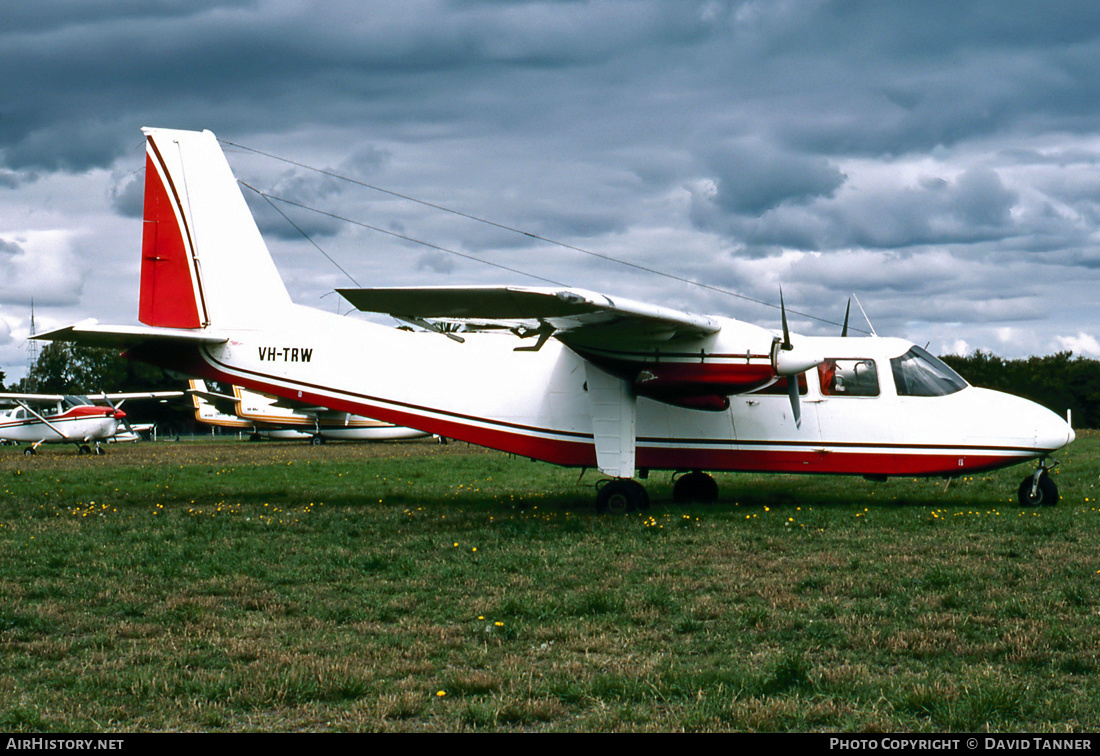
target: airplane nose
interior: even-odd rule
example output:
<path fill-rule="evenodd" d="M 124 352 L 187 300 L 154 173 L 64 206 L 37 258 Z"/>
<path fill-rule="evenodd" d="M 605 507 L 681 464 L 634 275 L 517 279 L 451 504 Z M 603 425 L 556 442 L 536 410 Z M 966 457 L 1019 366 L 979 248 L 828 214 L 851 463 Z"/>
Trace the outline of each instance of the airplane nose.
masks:
<path fill-rule="evenodd" d="M 1060 449 L 1072 442 L 1075 438 L 1075 432 L 1068 422 L 1063 418 L 1052 412 L 1047 411 L 1036 423 L 1035 444 L 1037 448 L 1052 451 Z"/>
<path fill-rule="evenodd" d="M 983 389 L 972 389 L 973 400 L 968 400 L 969 405 L 980 410 L 982 430 L 976 435 L 987 441 L 1000 439 L 999 443 L 1015 445 L 1033 450 L 1037 455 L 1048 455 L 1066 446 L 1074 440 L 1076 434 L 1065 418 L 1033 401 L 1009 394 Z"/>
<path fill-rule="evenodd" d="M 126 417 L 126 413 L 120 409 L 116 409 L 113 414 L 116 419 L 121 420 Z"/>

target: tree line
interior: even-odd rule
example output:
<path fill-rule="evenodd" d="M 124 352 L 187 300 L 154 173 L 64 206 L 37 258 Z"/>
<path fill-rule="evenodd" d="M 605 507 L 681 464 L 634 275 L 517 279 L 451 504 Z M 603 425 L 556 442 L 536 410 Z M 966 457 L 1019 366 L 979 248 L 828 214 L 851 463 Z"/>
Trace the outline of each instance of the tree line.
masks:
<path fill-rule="evenodd" d="M 1072 409 L 1074 427 L 1100 428 L 1100 361 L 1074 356 L 1070 352 L 1008 360 L 988 352 L 976 351 L 967 356 L 945 355 L 941 359 L 974 385 L 1003 391 L 1032 400 L 1061 415 Z M 169 375 L 161 369 L 121 357 L 116 350 L 53 342 L 43 348 L 36 363 L 25 377 L 6 390 L 27 393 L 90 393 L 187 389 L 183 380 Z M 177 427 L 191 422 L 190 403 L 175 402 L 155 408 Z M 0 389 L 5 376 L 0 370 Z"/>

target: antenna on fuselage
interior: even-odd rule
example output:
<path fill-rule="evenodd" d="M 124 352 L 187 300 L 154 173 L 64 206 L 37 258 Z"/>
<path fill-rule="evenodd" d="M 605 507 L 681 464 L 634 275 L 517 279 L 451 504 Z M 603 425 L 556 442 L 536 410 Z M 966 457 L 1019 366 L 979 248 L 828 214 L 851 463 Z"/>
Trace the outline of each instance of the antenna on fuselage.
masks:
<path fill-rule="evenodd" d="M 872 336 L 877 338 L 877 333 L 876 333 L 870 320 L 860 302 L 857 296 L 853 293 L 852 297 L 854 298 L 869 327 Z"/>

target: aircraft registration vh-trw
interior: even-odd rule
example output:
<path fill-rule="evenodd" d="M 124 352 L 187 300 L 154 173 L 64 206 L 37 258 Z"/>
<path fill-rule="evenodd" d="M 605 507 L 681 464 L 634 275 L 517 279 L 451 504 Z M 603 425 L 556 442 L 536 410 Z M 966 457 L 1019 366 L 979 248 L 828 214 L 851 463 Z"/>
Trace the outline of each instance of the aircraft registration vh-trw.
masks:
<path fill-rule="evenodd" d="M 410 332 L 293 304 L 213 133 L 148 129 L 139 326 L 104 326 L 88 320 L 38 337 L 123 347 L 130 357 L 196 377 L 228 383 L 565 466 L 596 467 L 610 478 L 597 488 L 597 510 L 628 511 L 648 505 L 646 489 L 633 478 L 653 470 L 683 471 L 674 488 L 675 499 L 715 499 L 718 490 L 708 471 L 952 477 L 1039 460 L 1018 491 L 1022 504 L 1054 504 L 1058 497 L 1046 459 L 1075 438 L 1066 420 L 1025 399 L 971 386 L 938 359 L 907 340 L 881 337 L 802 337 L 788 333 L 784 314 L 783 336 L 739 320 L 693 314 L 572 288 L 474 286 L 339 290 L 355 307 L 426 327 Z M 473 332 L 445 333 L 437 321 L 464 322 Z"/>

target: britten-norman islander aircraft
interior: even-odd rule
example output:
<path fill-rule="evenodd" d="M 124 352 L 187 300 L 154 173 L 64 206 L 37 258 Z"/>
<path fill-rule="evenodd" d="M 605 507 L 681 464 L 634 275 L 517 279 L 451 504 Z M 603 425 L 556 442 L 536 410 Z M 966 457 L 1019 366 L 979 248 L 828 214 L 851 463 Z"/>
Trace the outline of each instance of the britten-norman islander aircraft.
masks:
<path fill-rule="evenodd" d="M 959 476 L 1039 459 L 1039 467 L 1019 485 L 1022 504 L 1055 503 L 1058 497 L 1045 460 L 1075 438 L 1066 420 L 1028 400 L 970 386 L 942 362 L 907 340 L 875 337 L 805 337 L 788 333 L 785 315 L 782 335 L 746 322 L 683 312 L 577 289 L 485 286 L 339 290 L 356 307 L 427 327 L 411 332 L 320 311 L 292 303 L 214 134 L 146 128 L 147 154 L 139 314 L 140 326 L 104 326 L 88 320 L 38 337 L 126 347 L 128 356 L 170 369 L 566 466 L 596 467 L 609 477 L 597 491 L 597 510 L 630 510 L 647 505 L 647 491 L 633 476 L 655 470 L 683 471 L 673 491 L 676 499 L 714 499 L 717 487 L 707 471 L 847 474 L 879 479 L 891 476 Z M 445 333 L 438 320 L 464 321 L 474 332 Z"/>
<path fill-rule="evenodd" d="M 236 386 L 232 387 L 232 394 L 223 394 L 209 389 L 203 380 L 191 380 L 189 389 L 195 409 L 195 417 L 200 423 L 249 431 L 255 436 L 280 440 L 309 440 L 312 445 L 321 445 L 327 440 L 356 441 L 389 441 L 422 438 L 430 434 L 368 418 L 330 410 L 324 407 L 315 407 Z"/>
<path fill-rule="evenodd" d="M 137 433 L 126 419 L 126 414 L 121 408 L 123 402 L 129 399 L 160 399 L 183 396 L 183 391 L 143 392 L 85 395 L 0 393 L 0 405 L 13 405 L 12 409 L 0 412 L 0 440 L 29 443 L 23 453 L 31 457 L 42 443 L 73 443 L 81 453 L 93 452 L 103 454 L 101 442 L 112 440 L 123 426 L 129 434 Z"/>

